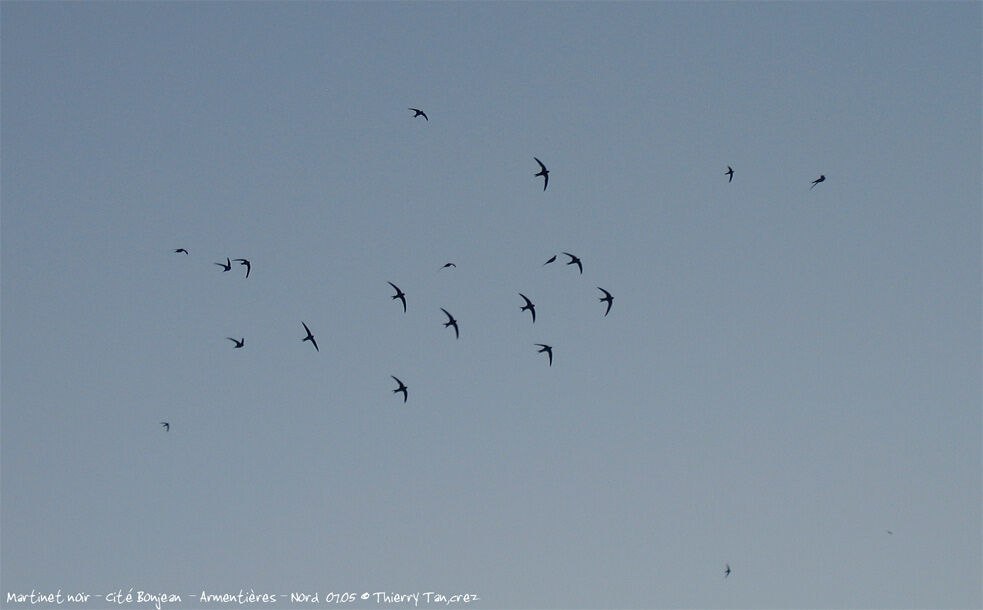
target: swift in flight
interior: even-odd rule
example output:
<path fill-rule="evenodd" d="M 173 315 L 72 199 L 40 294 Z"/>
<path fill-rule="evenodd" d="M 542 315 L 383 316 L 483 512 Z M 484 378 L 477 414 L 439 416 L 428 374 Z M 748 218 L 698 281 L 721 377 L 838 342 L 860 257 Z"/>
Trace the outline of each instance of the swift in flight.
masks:
<path fill-rule="evenodd" d="M 187 249 L 183 248 L 178 248 L 173 250 L 174 253 L 183 253 L 186 255 L 190 254 L 189 253 Z"/>
<path fill-rule="evenodd" d="M 536 315 L 535 310 L 535 306 L 526 296 L 521 293 L 517 293 L 524 299 L 525 303 L 526 304 L 520 307 L 520 312 L 526 310 L 530 311 L 533 323 L 535 323 Z"/>
<path fill-rule="evenodd" d="M 613 296 L 607 291 L 600 287 L 596 287 L 600 290 L 605 294 L 605 297 L 600 297 L 599 300 L 607 303 L 607 307 L 606 311 L 604 315 L 607 316 L 610 311 L 611 307 L 613 303 Z"/>
<path fill-rule="evenodd" d="M 574 255 L 567 252 L 563 253 L 571 259 L 565 264 L 569 265 L 576 264 L 579 268 L 581 275 L 583 272 L 582 263 L 580 258 Z"/>
<path fill-rule="evenodd" d="M 243 258 L 233 259 L 241 265 L 246 267 L 246 272 L 245 277 L 248 278 L 251 269 L 251 265 L 249 260 Z"/>
<path fill-rule="evenodd" d="M 169 422 L 163 421 L 160 422 L 160 423 L 164 429 L 165 433 L 169 431 L 169 426 L 170 426 Z"/>
<path fill-rule="evenodd" d="M 227 272 L 230 271 L 231 267 L 231 261 L 230 261 L 227 256 L 227 260 L 225 264 L 219 262 L 213 263 L 223 268 L 223 272 Z"/>
<path fill-rule="evenodd" d="M 546 352 L 548 356 L 549 360 L 549 366 L 551 366 L 553 357 L 552 350 L 552 346 L 547 345 L 543 344 L 534 344 L 540 348 L 537 353 L 541 353 Z"/>
<path fill-rule="evenodd" d="M 391 282 L 387 282 L 393 287 L 396 292 L 397 293 L 390 298 L 395 299 L 399 299 L 402 303 L 403 308 L 405 314 L 406 310 L 406 304 L 405 295 L 396 285 Z"/>
<path fill-rule="evenodd" d="M 820 175 L 820 177 L 813 181 L 811 186 L 809 190 L 811 190 L 818 184 L 825 181 L 826 178 L 825 175 Z"/>
<path fill-rule="evenodd" d="M 441 312 L 442 310 L 448 318 L 448 321 L 443 324 L 444 327 L 448 327 L 453 326 L 455 331 L 455 335 L 458 340 L 459 338 L 459 331 L 456 319 L 445 309 L 441 308 Z"/>
<path fill-rule="evenodd" d="M 301 322 L 307 334 L 305 338 L 302 339 L 302 341 L 311 341 L 316 351 L 319 351 L 318 346 L 315 339 L 313 335 L 307 326 L 305 322 Z"/>
<path fill-rule="evenodd" d="M 410 108 L 408 109 L 414 112 L 414 116 L 410 118 L 415 118 L 421 116 L 428 122 L 429 120 L 425 112 L 419 109 L 415 108 Z"/>
<path fill-rule="evenodd" d="M 407 386 L 400 380 L 396 377 L 391 375 L 391 376 L 399 385 L 398 389 L 391 390 L 395 393 L 402 392 L 404 397 L 404 404 L 408 398 Z"/>
<path fill-rule="evenodd" d="M 731 166 L 728 165 L 727 168 L 728 168 L 726 172 L 724 172 L 728 177 L 728 183 L 732 182 L 734 171 Z"/>
<path fill-rule="evenodd" d="M 244 338 L 236 339 L 232 337 L 227 337 L 227 339 L 234 342 L 236 344 L 232 347 L 235 349 L 242 348 L 244 345 Z"/>
<path fill-rule="evenodd" d="M 538 173 L 534 174 L 534 176 L 542 176 L 544 179 L 544 191 L 546 190 L 548 183 L 549 175 L 549 171 L 546 167 L 538 158 L 534 157 L 534 159 L 539 165 L 541 169 Z"/>

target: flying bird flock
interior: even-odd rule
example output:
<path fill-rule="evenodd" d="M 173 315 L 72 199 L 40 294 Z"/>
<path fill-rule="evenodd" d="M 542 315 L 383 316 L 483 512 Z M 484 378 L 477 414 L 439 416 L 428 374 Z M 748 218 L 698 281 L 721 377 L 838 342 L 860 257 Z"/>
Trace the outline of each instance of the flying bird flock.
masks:
<path fill-rule="evenodd" d="M 251 271 L 251 263 L 249 259 L 227 257 L 225 262 L 214 262 L 224 274 L 232 269 L 232 262 L 238 262 L 245 270 L 244 278 L 248 278 Z M 517 292 L 523 303 L 518 308 L 519 313 L 529 312 L 530 324 L 535 324 L 537 317 L 536 305 L 525 293 Z M 442 323 L 444 328 L 453 328 L 455 341 L 462 339 L 458 320 L 447 309 L 440 307 L 445 319 Z M 534 178 L 542 178 L 543 192 L 548 189 L 550 171 L 542 160 L 533 155 L 532 159 L 540 170 L 532 174 Z M 390 298 L 399 302 L 403 314 L 407 312 L 407 293 L 401 288 L 391 281 L 386 281 L 394 292 Z M 604 307 L 602 317 L 607 317 L 612 311 L 614 296 L 606 288 L 596 287 L 603 295 L 597 298 Z M 546 355 L 546 367 L 553 367 L 553 345 L 542 343 L 533 343 L 538 353 Z M 576 266 L 579 276 L 584 274 L 583 261 L 578 255 L 568 252 L 561 252 L 567 259 L 565 266 Z M 306 321 L 300 321 L 305 334 L 299 342 L 310 342 L 316 353 L 320 351 L 314 335 Z M 398 376 L 390 375 L 398 386 L 390 391 L 394 394 L 402 394 L 402 402 L 408 403 L 408 387 Z M 411 118 L 422 118 L 429 124 L 429 117 L 422 109 L 410 107 L 409 110 L 413 112 Z M 245 346 L 245 338 L 226 337 L 236 350 Z M 728 183 L 732 183 L 735 173 L 734 168 L 727 164 L 725 174 Z M 181 247 L 172 249 L 172 253 L 190 256 L 188 248 Z M 826 179 L 825 175 L 821 175 L 811 182 L 810 191 Z M 541 266 L 549 265 L 557 261 L 558 254 L 554 253 L 549 256 Z M 456 263 L 447 262 L 437 269 L 441 271 L 457 268 Z M 159 423 L 165 431 L 169 431 L 170 425 L 166 420 Z M 725 579 L 731 575 L 731 569 L 727 563 L 724 573 Z"/>
<path fill-rule="evenodd" d="M 236 258 L 226 257 L 225 262 L 213 262 L 224 273 L 232 270 L 232 263 L 236 262 L 245 268 L 244 278 L 249 278 L 251 270 L 251 260 L 244 258 Z M 543 192 L 548 189 L 550 171 L 542 160 L 534 156 L 533 160 L 540 170 L 531 174 L 536 178 L 542 178 Z M 528 311 L 532 325 L 536 322 L 537 313 L 536 306 L 528 296 L 519 291 L 518 296 L 525 302 L 519 308 L 520 313 Z M 405 315 L 407 311 L 407 295 L 401 288 L 391 281 L 387 281 L 393 292 L 391 300 L 398 300 Z M 446 319 L 443 323 L 444 328 L 453 328 L 455 339 L 460 340 L 460 329 L 458 321 L 447 309 L 440 307 Z M 604 306 L 603 318 L 611 313 L 614 300 L 612 293 L 598 285 L 597 290 L 604 294 L 598 299 Z M 569 252 L 561 252 L 567 257 L 566 266 L 575 265 L 580 275 L 584 273 L 583 261 L 579 256 Z M 310 342 L 315 351 L 319 352 L 318 344 L 306 321 L 300 321 L 305 333 L 300 342 Z M 547 355 L 547 365 L 551 367 L 553 360 L 553 345 L 534 343 L 539 352 Z M 395 376 L 390 376 L 400 385 L 392 392 L 402 393 L 404 402 L 408 401 L 407 386 Z M 413 114 L 411 118 L 421 118 L 429 123 L 429 117 L 421 108 L 409 107 Z M 245 338 L 225 337 L 231 342 L 236 350 L 245 346 Z M 729 184 L 733 181 L 735 170 L 728 164 L 724 173 Z M 821 175 L 810 183 L 809 191 L 826 180 L 825 175 Z M 172 249 L 172 253 L 190 256 L 189 249 L 182 247 Z M 541 266 L 549 265 L 557 261 L 558 254 L 553 253 Z M 439 267 L 438 271 L 456 268 L 456 263 L 447 262 Z M 168 422 L 160 422 L 166 431 L 170 428 Z M 729 565 L 726 574 L 730 574 Z"/>

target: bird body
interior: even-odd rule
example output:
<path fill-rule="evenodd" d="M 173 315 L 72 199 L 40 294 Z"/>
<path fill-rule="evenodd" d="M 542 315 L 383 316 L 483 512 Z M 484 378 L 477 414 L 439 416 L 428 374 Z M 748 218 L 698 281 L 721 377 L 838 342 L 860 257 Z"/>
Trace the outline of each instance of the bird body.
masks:
<path fill-rule="evenodd" d="M 227 260 L 224 264 L 219 262 L 213 263 L 216 265 L 222 267 L 223 272 L 227 272 L 230 271 L 231 267 L 231 262 L 229 258 L 227 256 Z"/>
<path fill-rule="evenodd" d="M 178 248 L 173 250 L 174 253 L 183 253 L 186 255 L 190 254 L 189 253 L 187 249 L 183 248 Z"/>
<path fill-rule="evenodd" d="M 731 569 L 729 565 L 730 564 L 724 564 L 726 565 L 724 573 L 724 577 L 727 578 L 731 573 Z"/>
<path fill-rule="evenodd" d="M 160 423 L 164 429 L 165 433 L 169 431 L 169 422 L 163 421 L 160 422 Z"/>
<path fill-rule="evenodd" d="M 813 181 L 811 186 L 809 190 L 811 190 L 818 184 L 825 181 L 826 178 L 825 175 L 820 175 L 820 177 Z"/>
<path fill-rule="evenodd" d="M 415 108 L 409 108 L 410 110 L 414 112 L 414 116 L 410 118 L 415 118 L 421 116 L 428 122 L 429 120 L 425 112 L 419 109 Z"/>
<path fill-rule="evenodd" d="M 227 339 L 234 342 L 236 344 L 232 347 L 235 349 L 242 348 L 244 345 L 244 338 L 236 339 L 232 337 L 227 337 Z"/>
<path fill-rule="evenodd" d="M 727 168 L 728 168 L 726 172 L 724 172 L 728 177 L 728 183 L 732 182 L 734 171 L 731 166 L 728 165 Z"/>
<path fill-rule="evenodd" d="M 557 255 L 553 255 L 542 265 L 544 266 L 550 264 L 556 261 L 557 257 Z"/>
<path fill-rule="evenodd" d="M 552 350 L 552 346 L 547 345 L 543 344 L 534 344 L 540 348 L 537 353 L 543 353 L 543 352 L 547 353 L 549 360 L 549 366 L 551 366 L 553 357 Z"/>

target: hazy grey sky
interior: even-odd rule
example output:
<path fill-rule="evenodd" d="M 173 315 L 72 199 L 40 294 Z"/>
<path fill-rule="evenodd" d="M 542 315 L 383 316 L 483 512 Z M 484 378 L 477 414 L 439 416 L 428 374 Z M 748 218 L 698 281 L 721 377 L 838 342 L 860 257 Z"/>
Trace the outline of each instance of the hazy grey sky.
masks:
<path fill-rule="evenodd" d="M 4 3 L 0 4 L 2 147 L 2 605 L 10 593 L 137 590 L 182 594 L 181 608 L 207 608 L 188 594 L 238 592 L 477 593 L 479 608 L 980 608 L 981 594 L 981 36 L 983 4 L 966 3 Z M 216 267 L 225 257 L 250 259 L 252 274 Z M 406 292 L 407 313 L 393 300 L 389 280 Z M 457 317 L 461 339 L 455 340 L 440 307 Z M 551 169 L 544 193 L 534 155 Z M 316 336 L 321 351 L 304 342 L 303 320 Z M 607 318 L 598 285 L 615 295 Z M 582 276 L 561 253 L 565 250 L 583 259 Z M 346 607 L 392 608 L 371 598 Z M 537 305 L 533 325 L 518 292 Z M 405 405 L 390 374 L 410 387 Z M 554 346 L 551 367 L 535 343 Z M 109 607 L 104 596 L 72 607 Z"/>

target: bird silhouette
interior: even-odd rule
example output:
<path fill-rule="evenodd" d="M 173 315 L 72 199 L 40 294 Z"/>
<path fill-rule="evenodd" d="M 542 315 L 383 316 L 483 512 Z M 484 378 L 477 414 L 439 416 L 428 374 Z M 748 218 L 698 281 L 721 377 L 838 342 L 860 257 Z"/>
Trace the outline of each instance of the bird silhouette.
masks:
<path fill-rule="evenodd" d="M 529 310 L 532 317 L 532 322 L 535 323 L 536 315 L 535 310 L 535 306 L 528 297 L 521 293 L 517 293 L 524 299 L 525 303 L 526 304 L 520 307 L 520 311 Z"/>
<path fill-rule="evenodd" d="M 611 307 L 613 303 L 613 296 L 606 290 L 600 287 L 596 287 L 603 292 L 607 296 L 598 299 L 602 302 L 606 302 L 607 306 L 606 311 L 604 315 L 607 316 L 610 311 Z"/>
<path fill-rule="evenodd" d="M 395 299 L 401 300 L 404 311 L 405 314 L 406 310 L 406 304 L 405 295 L 396 285 L 391 282 L 387 282 L 393 287 L 396 292 L 397 293 L 390 298 Z"/>
<path fill-rule="evenodd" d="M 534 176 L 542 176 L 544 179 L 544 192 L 546 189 L 548 184 L 549 176 L 549 171 L 546 167 L 538 158 L 534 157 L 534 159 L 539 165 L 541 169 L 538 173 L 534 174 Z"/>
<path fill-rule="evenodd" d="M 429 121 L 429 120 L 427 116 L 424 111 L 421 110 L 416 108 L 409 108 L 410 110 L 414 112 L 414 116 L 410 118 L 415 118 L 421 116 L 426 120 Z"/>
<path fill-rule="evenodd" d="M 452 262 L 447 262 L 449 263 L 445 263 L 441 268 L 441 270 L 447 268 L 456 268 L 456 264 Z"/>
<path fill-rule="evenodd" d="M 302 321 L 302 324 L 307 334 L 307 336 L 301 340 L 304 341 L 311 341 L 316 351 L 319 351 L 317 343 L 313 335 L 309 329 L 305 322 Z"/>
<path fill-rule="evenodd" d="M 551 366 L 553 357 L 552 350 L 552 346 L 547 345 L 543 344 L 534 344 L 540 348 L 537 353 L 547 352 L 549 360 L 549 366 Z"/>
<path fill-rule="evenodd" d="M 557 258 L 557 255 L 553 255 L 543 264 L 544 266 L 549 264 L 555 262 Z"/>
<path fill-rule="evenodd" d="M 244 345 L 244 338 L 236 339 L 232 337 L 227 337 L 227 339 L 234 342 L 235 343 L 234 348 L 235 349 L 242 348 Z"/>
<path fill-rule="evenodd" d="M 183 253 L 187 255 L 189 254 L 188 250 L 184 248 L 178 248 L 173 250 L 174 253 Z"/>
<path fill-rule="evenodd" d="M 730 564 L 724 564 L 726 565 L 724 573 L 724 577 L 727 578 L 731 573 L 731 569 L 729 565 Z"/>
<path fill-rule="evenodd" d="M 813 181 L 811 186 L 809 190 L 811 190 L 819 183 L 824 182 L 826 178 L 825 175 L 820 175 L 820 177 Z"/>
<path fill-rule="evenodd" d="M 567 252 L 562 252 L 571 259 L 566 263 L 567 265 L 576 264 L 579 269 L 581 274 L 583 273 L 583 269 L 581 259 L 574 255 Z"/>
<path fill-rule="evenodd" d="M 167 432 L 169 431 L 169 426 L 170 426 L 169 422 L 163 421 L 160 422 L 166 433 Z"/>
<path fill-rule="evenodd" d="M 230 271 L 231 267 L 231 261 L 230 261 L 227 256 L 227 262 L 224 264 L 219 262 L 213 263 L 223 268 L 223 272 L 227 272 Z"/>
<path fill-rule="evenodd" d="M 445 327 L 453 326 L 455 331 L 455 335 L 458 340 L 459 338 L 459 331 L 456 319 L 445 309 L 441 308 L 441 312 L 442 310 L 448 318 L 448 321 L 443 324 L 444 328 Z"/>
<path fill-rule="evenodd" d="M 398 389 L 391 390 L 395 393 L 403 392 L 404 397 L 404 404 L 408 398 L 408 391 L 407 393 L 408 388 L 403 382 L 396 377 L 391 375 L 391 376 L 399 385 Z"/>
<path fill-rule="evenodd" d="M 728 168 L 726 172 L 723 173 L 729 177 L 728 182 L 732 182 L 734 171 L 731 166 L 728 165 L 727 168 Z"/>
<path fill-rule="evenodd" d="M 246 267 L 246 272 L 245 276 L 247 279 L 251 270 L 251 264 L 249 260 L 242 258 L 238 258 L 233 260 L 240 263 L 241 265 Z"/>

